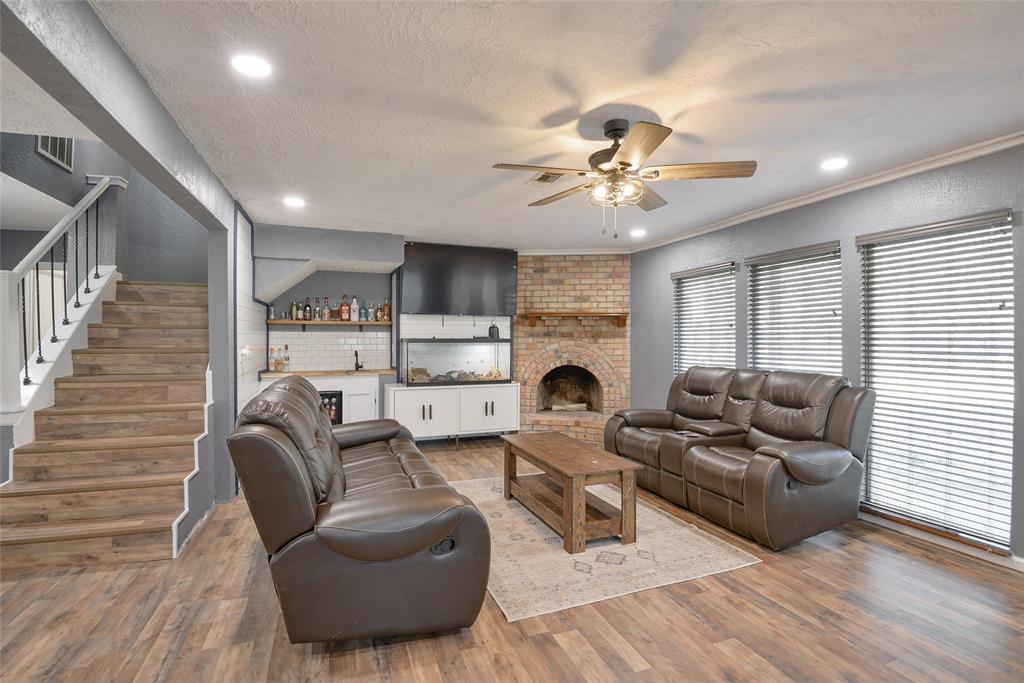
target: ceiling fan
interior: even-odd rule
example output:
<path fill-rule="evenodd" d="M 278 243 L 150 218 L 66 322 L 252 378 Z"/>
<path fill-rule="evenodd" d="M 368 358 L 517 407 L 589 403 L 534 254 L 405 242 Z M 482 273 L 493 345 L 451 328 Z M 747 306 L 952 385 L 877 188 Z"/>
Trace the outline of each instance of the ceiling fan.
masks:
<path fill-rule="evenodd" d="M 604 135 L 613 141 L 610 147 L 597 151 L 588 158 L 590 170 L 505 163 L 494 164 L 494 168 L 557 175 L 574 175 L 588 178 L 587 182 L 534 202 L 528 206 L 543 206 L 587 190 L 592 204 L 613 209 L 617 220 L 617 209 L 621 206 L 635 205 L 646 211 L 653 211 L 668 203 L 646 184 L 660 181 L 751 177 L 757 169 L 757 161 L 747 161 L 678 164 L 641 167 L 647 159 L 672 132 L 671 128 L 657 124 L 640 121 L 631 127 L 626 119 L 612 119 L 604 123 Z M 617 237 L 617 225 L 613 236 Z"/>

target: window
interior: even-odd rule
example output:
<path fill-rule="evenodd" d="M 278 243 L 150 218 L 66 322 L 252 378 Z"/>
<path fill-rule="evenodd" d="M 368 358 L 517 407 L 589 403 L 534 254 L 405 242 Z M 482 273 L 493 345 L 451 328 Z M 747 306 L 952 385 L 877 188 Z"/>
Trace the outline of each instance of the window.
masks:
<path fill-rule="evenodd" d="M 838 242 L 792 252 L 749 260 L 748 290 L 749 358 L 751 366 L 766 370 L 800 370 L 842 375 L 841 263 Z"/>
<path fill-rule="evenodd" d="M 732 263 L 728 263 L 686 272 L 673 274 L 674 294 L 673 363 L 674 373 L 679 374 L 692 365 L 731 367 L 736 365 L 735 350 L 735 271 Z"/>
<path fill-rule="evenodd" d="M 1010 215 L 1005 213 L 858 239 L 862 254 L 864 287 L 863 360 L 864 383 L 878 392 L 868 459 L 864 501 L 871 507 L 1001 546 L 1009 544 L 1013 421 L 1013 271 Z"/>
<path fill-rule="evenodd" d="M 40 135 L 37 142 L 37 150 L 41 155 L 60 166 L 69 172 L 73 172 L 74 150 L 74 139 L 69 137 L 44 136 Z"/>

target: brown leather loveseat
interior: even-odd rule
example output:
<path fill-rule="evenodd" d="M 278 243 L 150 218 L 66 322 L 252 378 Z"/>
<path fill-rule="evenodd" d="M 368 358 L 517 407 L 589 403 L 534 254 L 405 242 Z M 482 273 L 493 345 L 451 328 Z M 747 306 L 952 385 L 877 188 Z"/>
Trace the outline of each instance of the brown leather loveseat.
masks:
<path fill-rule="evenodd" d="M 773 549 L 783 548 L 856 518 L 875 397 L 872 390 L 850 386 L 846 378 L 812 373 L 700 367 L 692 367 L 673 381 L 665 410 L 632 409 L 618 412 L 605 425 L 605 449 L 643 464 L 637 484 L 702 516 Z"/>
<path fill-rule="evenodd" d="M 228 441 L 229 450 L 265 549 L 290 640 L 294 643 L 357 639 L 448 630 L 472 626 L 482 606 L 489 572 L 490 538 L 485 518 L 469 500 L 458 494 L 426 460 L 405 428 L 393 420 L 375 420 L 332 427 L 320 408 L 319 394 L 307 380 L 293 375 L 273 384 L 245 406 Z"/>

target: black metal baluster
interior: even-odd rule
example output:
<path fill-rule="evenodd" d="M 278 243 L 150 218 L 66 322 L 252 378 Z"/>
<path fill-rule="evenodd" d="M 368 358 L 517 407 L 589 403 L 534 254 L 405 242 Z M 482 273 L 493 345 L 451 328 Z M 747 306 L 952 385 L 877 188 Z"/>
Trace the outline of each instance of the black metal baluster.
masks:
<path fill-rule="evenodd" d="M 51 307 L 51 343 L 55 343 L 59 340 L 56 335 L 55 308 L 55 296 L 54 273 L 54 247 L 50 246 L 50 273 Z"/>
<path fill-rule="evenodd" d="M 25 361 L 24 366 L 24 373 L 23 385 L 30 385 L 31 381 L 29 377 L 28 368 L 27 335 L 26 303 L 25 292 L 25 279 L 23 278 L 20 283 L 21 315 L 22 344 L 23 348 L 23 353 Z"/>
<path fill-rule="evenodd" d="M 67 314 L 67 304 L 68 300 L 67 287 L 67 261 L 68 239 L 67 231 L 62 236 L 62 252 L 63 259 L 62 266 L 63 310 L 64 314 L 63 316 L 62 325 L 69 325 L 70 323 Z"/>
<path fill-rule="evenodd" d="M 95 268 L 94 279 L 99 279 L 100 275 L 98 267 L 99 263 L 100 231 L 100 225 L 98 199 L 95 204 L 95 212 L 94 221 L 96 234 L 95 239 Z"/>
<path fill-rule="evenodd" d="M 86 294 L 92 293 L 89 285 L 89 272 L 90 268 L 89 263 L 89 213 L 87 208 L 85 214 L 85 266 L 86 274 L 84 292 Z"/>
<path fill-rule="evenodd" d="M 40 294 L 39 289 L 39 260 L 35 265 L 35 315 L 37 326 L 37 353 L 36 364 L 45 362 L 41 350 L 42 339 L 41 334 Z"/>
<path fill-rule="evenodd" d="M 79 300 L 79 284 L 80 280 L 79 261 L 79 226 L 78 219 L 76 219 L 75 224 L 75 278 L 76 280 L 74 288 L 75 294 L 75 299 L 74 308 L 78 308 L 82 305 Z"/>

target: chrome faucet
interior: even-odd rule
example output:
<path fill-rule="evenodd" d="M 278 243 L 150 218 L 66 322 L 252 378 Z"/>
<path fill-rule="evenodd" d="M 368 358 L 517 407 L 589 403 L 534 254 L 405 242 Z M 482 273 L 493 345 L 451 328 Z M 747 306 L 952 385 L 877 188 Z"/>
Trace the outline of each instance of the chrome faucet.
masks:
<path fill-rule="evenodd" d="M 355 371 L 358 371 L 364 368 L 363 364 L 359 362 L 359 357 L 358 350 L 356 350 L 355 353 Z"/>

